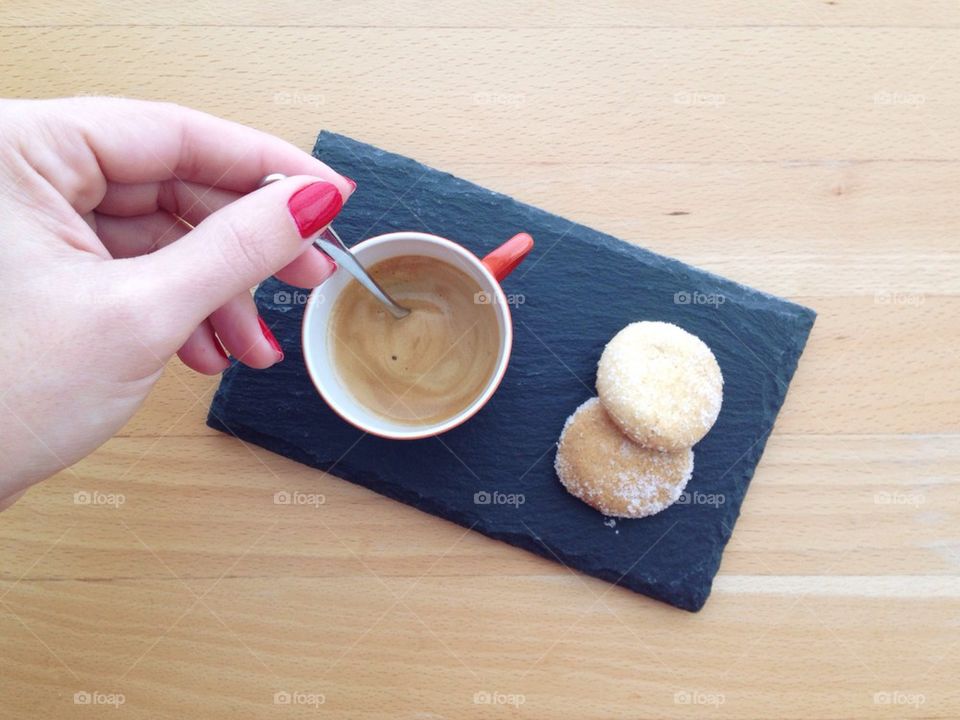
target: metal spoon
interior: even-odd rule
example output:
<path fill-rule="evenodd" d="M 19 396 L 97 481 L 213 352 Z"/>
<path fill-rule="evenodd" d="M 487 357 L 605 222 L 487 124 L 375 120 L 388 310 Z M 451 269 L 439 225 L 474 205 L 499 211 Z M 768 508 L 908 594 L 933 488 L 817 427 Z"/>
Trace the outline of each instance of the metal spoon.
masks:
<path fill-rule="evenodd" d="M 385 306 L 395 318 L 401 319 L 410 314 L 410 310 L 396 303 L 378 284 L 367 272 L 334 230 L 331 224 L 312 239 L 313 244 L 330 257 L 341 267 L 351 274 L 356 280 Z M 279 173 L 275 173 L 264 176 L 257 186 L 262 187 L 275 181 L 285 179 L 286 175 Z"/>

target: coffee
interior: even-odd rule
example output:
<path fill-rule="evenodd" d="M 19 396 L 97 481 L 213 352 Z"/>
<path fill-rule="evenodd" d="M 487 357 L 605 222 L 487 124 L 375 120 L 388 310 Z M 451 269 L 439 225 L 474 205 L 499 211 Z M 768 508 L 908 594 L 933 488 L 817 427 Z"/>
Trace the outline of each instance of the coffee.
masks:
<path fill-rule="evenodd" d="M 399 321 L 354 279 L 342 292 L 332 310 L 328 342 L 334 368 L 355 399 L 374 413 L 394 422 L 412 425 L 429 425 L 447 420 L 467 408 L 483 392 L 496 368 L 500 344 L 497 314 L 477 282 L 461 270 L 441 260 L 423 256 L 401 256 L 380 261 L 367 270 L 393 299 L 413 312 Z"/>

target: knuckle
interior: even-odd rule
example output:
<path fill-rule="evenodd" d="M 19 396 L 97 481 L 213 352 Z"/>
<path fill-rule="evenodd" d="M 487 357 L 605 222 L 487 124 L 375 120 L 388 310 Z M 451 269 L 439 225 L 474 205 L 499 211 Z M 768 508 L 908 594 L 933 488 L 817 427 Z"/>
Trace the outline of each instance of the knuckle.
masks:
<path fill-rule="evenodd" d="M 223 218 L 214 231 L 218 236 L 214 245 L 218 248 L 225 266 L 239 276 L 250 278 L 252 283 L 269 273 L 269 260 L 266 243 L 256 242 L 256 234 L 250 224 L 234 215 L 227 218 Z"/>

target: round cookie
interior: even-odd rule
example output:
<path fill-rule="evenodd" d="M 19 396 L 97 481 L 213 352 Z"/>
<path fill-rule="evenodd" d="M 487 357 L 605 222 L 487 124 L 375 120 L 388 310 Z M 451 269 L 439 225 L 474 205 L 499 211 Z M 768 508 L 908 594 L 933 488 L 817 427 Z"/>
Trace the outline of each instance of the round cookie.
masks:
<path fill-rule="evenodd" d="M 693 466 L 693 453 L 690 447 L 670 454 L 642 447 L 623 435 L 607 414 L 598 398 L 594 397 L 585 402 L 567 419 L 560 437 L 554 465 L 560 481 L 571 494 L 608 516 L 640 518 L 662 511 L 679 498 L 692 474 Z"/>
<path fill-rule="evenodd" d="M 673 451 L 692 446 L 705 436 L 716 420 L 722 404 L 723 376 L 711 349 L 697 337 L 675 325 L 663 322 L 642 321 L 629 324 L 610 340 L 600 358 L 597 379 L 597 389 L 601 401 L 613 420 L 625 434 L 641 445 L 663 451 Z"/>

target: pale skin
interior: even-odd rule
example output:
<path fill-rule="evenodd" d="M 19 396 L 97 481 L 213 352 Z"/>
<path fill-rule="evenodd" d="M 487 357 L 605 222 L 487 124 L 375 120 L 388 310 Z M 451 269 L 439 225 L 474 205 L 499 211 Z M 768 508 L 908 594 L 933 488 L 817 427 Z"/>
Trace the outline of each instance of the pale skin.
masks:
<path fill-rule="evenodd" d="M 268 134 L 175 105 L 103 97 L 43 101 L 0 100 L 0 297 L 3 309 L 4 351 L 0 361 L 0 510 L 10 505 L 30 486 L 77 462 L 115 434 L 136 412 L 173 354 L 199 373 L 218 374 L 230 363 L 218 347 L 253 368 L 267 368 L 282 358 L 261 329 L 249 289 L 271 275 L 303 288 L 315 287 L 335 270 L 331 262 L 302 238 L 286 204 L 291 195 L 319 179 L 335 185 L 345 202 L 354 188 L 351 182 L 308 154 Z M 258 180 L 271 172 L 290 177 L 257 190 Z"/>

